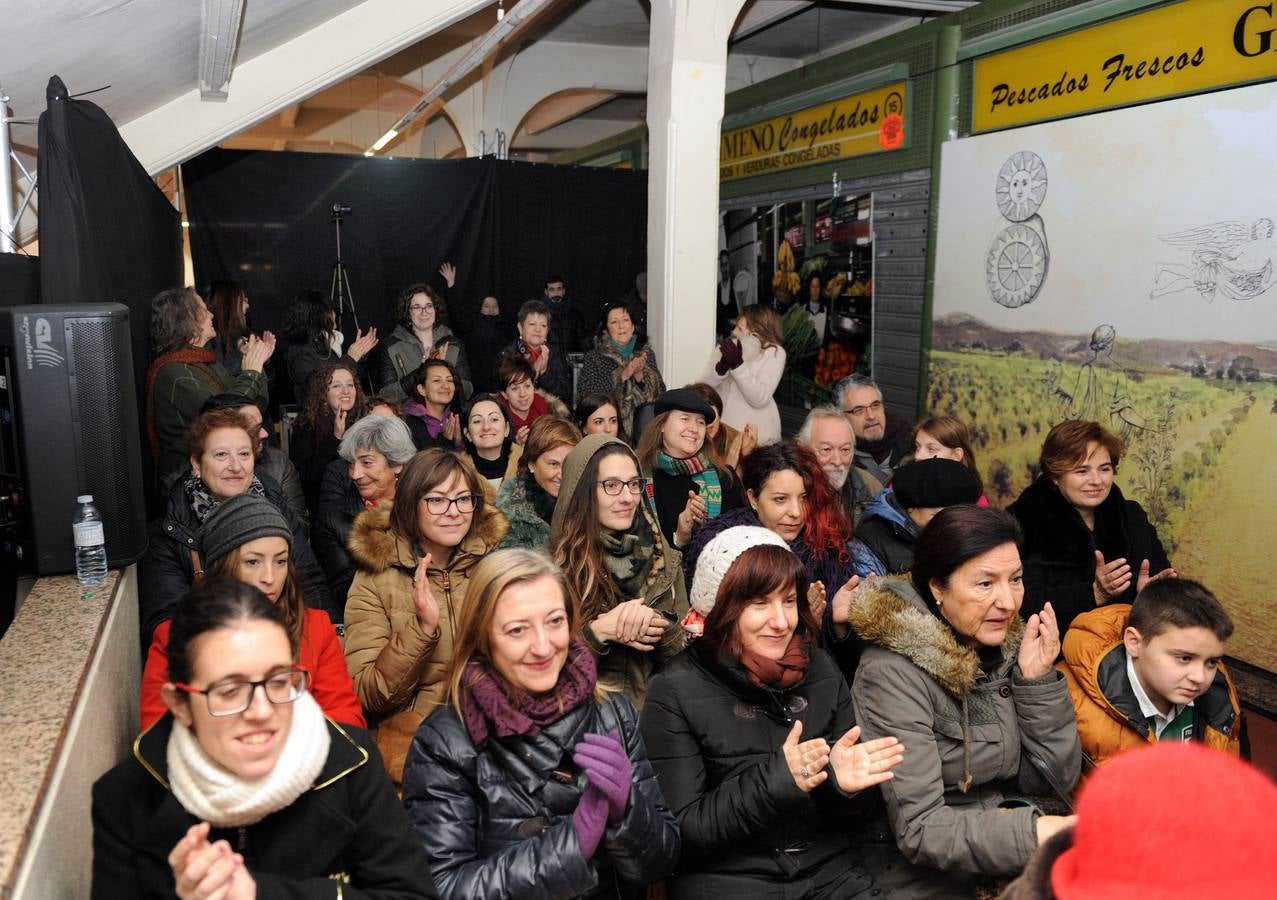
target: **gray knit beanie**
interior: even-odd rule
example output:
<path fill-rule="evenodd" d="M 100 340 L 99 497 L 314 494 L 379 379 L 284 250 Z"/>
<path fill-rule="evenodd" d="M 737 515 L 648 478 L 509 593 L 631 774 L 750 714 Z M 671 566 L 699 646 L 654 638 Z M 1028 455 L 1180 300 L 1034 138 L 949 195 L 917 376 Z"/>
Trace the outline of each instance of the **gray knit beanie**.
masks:
<path fill-rule="evenodd" d="M 689 597 L 691 606 L 703 615 L 708 616 L 714 605 L 721 584 L 730 567 L 743 552 L 756 546 L 776 546 L 789 550 L 788 544 L 777 534 L 769 529 L 757 526 L 735 526 L 726 529 L 709 541 L 702 550 L 697 562 Z"/>
<path fill-rule="evenodd" d="M 293 536 L 289 524 L 282 513 L 266 498 L 249 494 L 241 494 L 224 501 L 207 518 L 197 536 L 197 544 L 206 567 L 211 565 L 242 545 L 256 539 L 269 536 L 282 537 L 287 541 L 291 551 Z"/>

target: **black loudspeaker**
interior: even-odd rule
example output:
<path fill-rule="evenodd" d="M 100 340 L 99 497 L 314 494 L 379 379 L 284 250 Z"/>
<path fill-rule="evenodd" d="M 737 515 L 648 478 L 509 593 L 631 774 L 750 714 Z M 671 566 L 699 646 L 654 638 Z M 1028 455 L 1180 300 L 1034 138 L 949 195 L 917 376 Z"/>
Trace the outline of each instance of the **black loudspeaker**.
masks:
<path fill-rule="evenodd" d="M 143 555 L 147 544 L 142 462 L 128 312 L 120 303 L 17 306 L 0 311 L 0 554 L 18 560 L 23 569 L 39 576 L 75 572 L 72 522 L 78 494 L 91 494 L 104 522 L 108 563 L 114 567 L 134 562 Z"/>

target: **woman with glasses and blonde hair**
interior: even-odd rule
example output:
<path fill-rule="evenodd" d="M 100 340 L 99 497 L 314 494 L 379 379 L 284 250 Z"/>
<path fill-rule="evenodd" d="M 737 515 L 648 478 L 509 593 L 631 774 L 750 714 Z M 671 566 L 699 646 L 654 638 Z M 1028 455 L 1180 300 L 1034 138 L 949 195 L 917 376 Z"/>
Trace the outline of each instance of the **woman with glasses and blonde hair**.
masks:
<path fill-rule="evenodd" d="M 752 422 L 757 428 L 757 443 L 764 444 L 780 439 L 782 435 L 779 411 L 773 396 L 785 371 L 786 353 L 783 346 L 783 328 L 775 310 L 755 304 L 743 309 L 730 336 L 719 344 L 700 380 L 718 391 L 723 401 L 722 421 L 740 431 Z"/>
<path fill-rule="evenodd" d="M 620 440 L 604 435 L 589 435 L 570 452 L 563 466 L 563 483 L 551 526 L 551 554 L 564 571 L 568 588 L 580 607 L 584 643 L 598 656 L 599 682 L 610 690 L 620 691 L 641 708 L 649 679 L 660 665 L 683 649 L 684 639 L 679 620 L 689 611 L 680 554 L 669 546 L 645 497 L 645 485 L 635 453 Z"/>
<path fill-rule="evenodd" d="M 417 453 L 402 470 L 393 503 L 380 505 L 359 515 L 347 542 L 358 569 L 347 596 L 345 657 L 360 701 L 374 730 L 388 770 L 398 784 L 409 744 L 418 724 L 444 700 L 444 671 L 451 660 L 458 617 L 465 604 L 470 573 L 483 557 L 494 549 L 508 527 L 503 515 L 484 500 L 483 481 L 469 462 L 448 451 L 434 448 Z"/>
<path fill-rule="evenodd" d="M 169 632 L 167 679 L 160 692 L 168 712 L 136 740 L 132 755 L 97 781 L 92 790 L 93 853 L 92 898 L 183 898 L 319 897 L 434 898 L 429 866 L 380 763 L 377 748 L 365 730 L 328 721 L 308 689 L 312 674 L 298 662 L 299 647 L 280 606 L 269 601 L 257 588 L 232 578 L 211 578 L 179 601 Z"/>
<path fill-rule="evenodd" d="M 196 536 L 196 548 L 202 559 L 205 578 L 230 577 L 256 587 L 281 610 L 291 640 L 298 648 L 299 659 L 310 672 L 309 690 L 325 714 L 336 721 L 362 726 L 366 724 L 347 669 L 337 633 L 327 613 L 307 606 L 300 579 L 293 575 L 292 545 L 294 537 L 287 519 L 271 502 L 262 497 L 247 494 L 235 496 L 219 505 L 209 516 Z M 143 672 L 140 704 L 141 724 L 145 730 L 167 711 L 161 693 L 168 674 L 168 645 L 171 620 L 165 620 L 156 627 Z"/>
<path fill-rule="evenodd" d="M 644 886 L 670 874 L 679 856 L 678 828 L 662 797 L 639 735 L 637 711 L 624 697 L 608 693 L 597 680 L 594 656 L 576 635 L 576 606 L 569 598 L 561 571 L 539 552 L 513 548 L 493 553 L 472 572 L 469 600 L 463 610 L 446 679 L 446 702 L 416 731 L 404 773 L 404 801 L 417 836 L 431 861 L 436 887 L 445 897 L 642 898 Z"/>

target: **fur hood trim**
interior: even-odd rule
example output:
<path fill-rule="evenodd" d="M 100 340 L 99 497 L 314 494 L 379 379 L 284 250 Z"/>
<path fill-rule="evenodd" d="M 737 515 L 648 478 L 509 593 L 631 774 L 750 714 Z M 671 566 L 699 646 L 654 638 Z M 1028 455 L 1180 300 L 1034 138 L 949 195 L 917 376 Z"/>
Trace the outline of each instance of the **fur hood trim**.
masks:
<path fill-rule="evenodd" d="M 348 548 L 354 561 L 361 569 L 379 574 L 394 566 L 409 570 L 415 568 L 417 559 L 410 544 L 391 531 L 390 520 L 392 502 L 382 502 L 375 508 L 366 510 L 355 518 L 348 540 Z M 464 540 L 459 547 L 460 551 L 480 557 L 495 548 L 508 529 L 508 524 L 501 512 L 485 501 L 480 520 L 472 535 Z"/>
<path fill-rule="evenodd" d="M 903 656 L 929 675 L 949 694 L 959 699 L 967 696 L 975 689 L 980 673 L 980 658 L 975 650 L 959 643 L 952 629 L 929 609 L 906 575 L 867 579 L 856 591 L 853 597 L 849 622 L 859 636 L 870 643 Z M 1012 619 L 1003 648 L 1004 658 L 1012 660 L 1016 659 L 1024 630 L 1024 621 L 1017 615 Z"/>

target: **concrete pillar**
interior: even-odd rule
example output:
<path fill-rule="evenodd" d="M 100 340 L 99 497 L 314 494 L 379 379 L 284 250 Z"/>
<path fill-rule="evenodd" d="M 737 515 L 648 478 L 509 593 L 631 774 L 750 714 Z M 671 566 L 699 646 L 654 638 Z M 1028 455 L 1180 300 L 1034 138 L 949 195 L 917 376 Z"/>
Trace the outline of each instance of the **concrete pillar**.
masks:
<path fill-rule="evenodd" d="M 666 383 L 674 388 L 698 379 L 713 348 L 718 244 L 719 150 L 725 91 L 728 38 L 745 0 L 652 0 L 648 68 L 647 113 L 650 148 L 649 154 L 648 235 L 649 332 Z"/>

